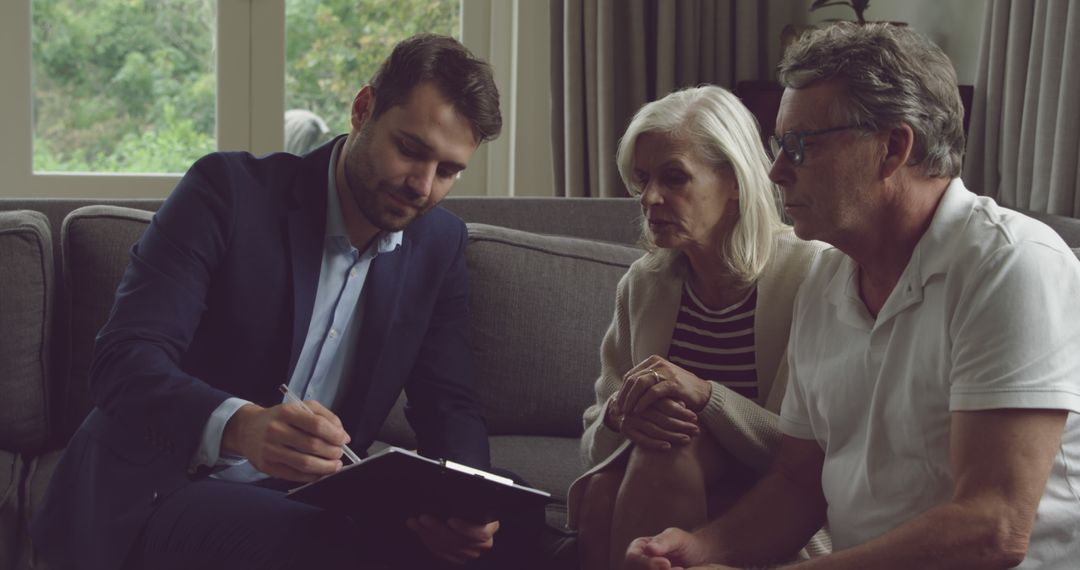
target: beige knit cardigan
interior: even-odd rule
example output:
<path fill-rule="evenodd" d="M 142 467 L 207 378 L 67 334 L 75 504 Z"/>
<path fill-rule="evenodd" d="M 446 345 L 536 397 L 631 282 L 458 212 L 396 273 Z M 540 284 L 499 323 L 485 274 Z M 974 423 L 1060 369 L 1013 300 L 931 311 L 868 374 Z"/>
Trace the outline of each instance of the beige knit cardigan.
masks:
<path fill-rule="evenodd" d="M 738 460 L 760 473 L 766 470 L 779 443 L 778 413 L 787 383 L 786 347 L 789 334 L 794 297 L 814 258 L 826 244 L 799 240 L 789 228 L 778 234 L 777 248 L 757 281 L 757 301 L 754 320 L 755 356 L 760 395 L 757 401 L 746 398 L 718 383 L 713 384 L 711 398 L 699 415 L 700 420 L 715 440 Z M 568 493 L 568 526 L 576 527 L 576 508 L 584 489 L 584 480 L 592 473 L 602 468 L 628 449 L 630 442 L 620 433 L 612 430 L 603 422 L 609 397 L 621 387 L 623 374 L 650 355 L 667 355 L 680 305 L 686 265 L 685 257 L 650 253 L 635 262 L 619 282 L 614 317 L 601 346 L 601 373 L 595 384 L 596 402 L 584 411 L 585 430 L 581 440 L 582 461 L 590 470 L 573 482 Z"/>

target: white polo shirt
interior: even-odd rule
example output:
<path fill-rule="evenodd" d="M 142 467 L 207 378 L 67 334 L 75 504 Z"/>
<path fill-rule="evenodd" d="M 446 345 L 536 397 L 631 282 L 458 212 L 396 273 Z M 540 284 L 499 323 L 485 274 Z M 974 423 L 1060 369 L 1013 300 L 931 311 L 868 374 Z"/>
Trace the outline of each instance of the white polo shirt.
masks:
<path fill-rule="evenodd" d="M 825 250 L 796 296 L 789 350 L 790 378 L 781 413 L 781 430 L 790 436 L 817 441 L 825 452 L 823 487 L 834 546 L 839 550 L 867 542 L 952 497 L 954 487 L 949 464 L 950 411 L 1010 408 L 1046 408 L 1070 410 L 1061 446 L 1038 510 L 1027 558 L 1019 568 L 1076 568 L 1080 561 L 1080 292 L 1080 263 L 1059 236 L 1045 225 L 970 193 L 958 178 L 950 184 L 925 235 L 920 239 L 900 280 L 874 320 L 859 297 L 855 262 L 837 249 Z"/>

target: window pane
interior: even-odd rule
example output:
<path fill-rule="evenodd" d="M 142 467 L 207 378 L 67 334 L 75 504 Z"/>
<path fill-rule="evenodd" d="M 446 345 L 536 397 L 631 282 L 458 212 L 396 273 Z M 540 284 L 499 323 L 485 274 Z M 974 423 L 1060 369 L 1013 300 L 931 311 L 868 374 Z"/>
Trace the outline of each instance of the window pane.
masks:
<path fill-rule="evenodd" d="M 286 0 L 286 110 L 286 150 L 301 153 L 337 134 L 348 132 L 350 104 L 360 87 L 367 82 L 398 41 L 421 32 L 431 32 L 460 38 L 461 0 Z M 325 121 L 328 132 L 320 133 L 320 121 Z"/>
<path fill-rule="evenodd" d="M 215 81 L 214 46 L 216 15 L 215 0 L 32 0 L 33 21 L 34 149 L 35 172 L 184 172 L 197 157 L 215 150 Z"/>

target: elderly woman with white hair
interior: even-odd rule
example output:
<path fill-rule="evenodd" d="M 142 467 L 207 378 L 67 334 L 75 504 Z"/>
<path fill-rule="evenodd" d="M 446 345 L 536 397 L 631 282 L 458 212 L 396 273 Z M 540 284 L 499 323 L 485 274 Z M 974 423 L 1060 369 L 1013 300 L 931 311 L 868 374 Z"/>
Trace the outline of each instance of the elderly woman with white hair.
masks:
<path fill-rule="evenodd" d="M 821 243 L 800 241 L 780 219 L 776 188 L 768 178 L 769 165 L 755 119 L 733 94 L 715 85 L 680 90 L 639 109 L 619 144 L 617 162 L 623 181 L 641 203 L 646 254 L 632 265 L 617 287 L 615 315 L 601 346 L 602 372 L 595 384 L 596 402 L 585 411 L 581 451 L 589 471 L 570 486 L 569 525 L 578 529 L 578 550 L 583 569 L 619 568 L 630 540 L 672 527 L 693 528 L 726 509 L 768 465 L 779 437 L 777 412 L 786 386 L 786 349 L 794 295 Z"/>

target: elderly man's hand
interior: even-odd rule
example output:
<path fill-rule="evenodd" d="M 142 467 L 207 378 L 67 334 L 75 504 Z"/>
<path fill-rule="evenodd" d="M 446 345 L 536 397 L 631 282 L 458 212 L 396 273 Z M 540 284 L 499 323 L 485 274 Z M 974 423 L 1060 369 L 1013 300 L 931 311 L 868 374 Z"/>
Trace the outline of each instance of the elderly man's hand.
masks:
<path fill-rule="evenodd" d="M 638 538 L 631 542 L 627 550 L 623 568 L 627 570 L 676 570 L 693 565 L 705 564 L 708 560 L 708 549 L 701 539 L 692 534 L 677 528 L 670 528 L 655 536 Z"/>

